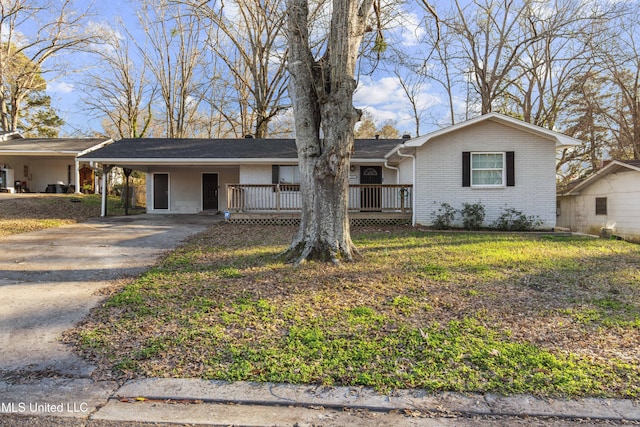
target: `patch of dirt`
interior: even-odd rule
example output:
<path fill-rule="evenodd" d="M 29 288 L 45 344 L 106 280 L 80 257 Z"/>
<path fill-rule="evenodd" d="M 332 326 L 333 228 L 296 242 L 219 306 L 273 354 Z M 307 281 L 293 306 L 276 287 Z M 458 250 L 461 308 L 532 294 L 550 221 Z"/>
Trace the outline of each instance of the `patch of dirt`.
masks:
<path fill-rule="evenodd" d="M 81 195 L 39 194 L 35 195 L 16 196 L 9 198 L 0 197 L 0 219 L 5 220 L 34 219 L 62 219 L 78 221 L 82 221 L 100 215 L 100 206 L 93 203 L 87 203 L 88 199 L 87 196 Z"/>
<path fill-rule="evenodd" d="M 0 236 L 32 231 L 68 224 L 80 222 L 100 215 L 100 205 L 96 203 L 95 196 L 56 194 L 26 194 L 22 195 L 0 196 Z"/>

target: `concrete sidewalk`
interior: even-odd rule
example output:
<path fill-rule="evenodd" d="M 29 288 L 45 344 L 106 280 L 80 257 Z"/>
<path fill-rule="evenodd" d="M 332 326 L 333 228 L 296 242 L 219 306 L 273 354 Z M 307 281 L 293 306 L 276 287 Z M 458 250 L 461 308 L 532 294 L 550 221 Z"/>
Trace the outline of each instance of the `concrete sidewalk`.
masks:
<path fill-rule="evenodd" d="M 366 388 L 345 387 L 299 386 L 284 384 L 231 383 L 193 379 L 142 379 L 129 381 L 122 386 L 112 382 L 94 382 L 88 379 L 48 378 L 14 384 L 0 381 L 0 415 L 63 417 L 98 421 L 197 424 L 204 425 L 244 425 L 248 426 L 307 425 L 384 425 L 471 425 L 485 418 L 481 425 L 502 425 L 498 417 L 519 417 L 527 426 L 540 417 L 545 426 L 547 419 L 561 419 L 564 425 L 575 419 L 583 426 L 587 420 L 640 422 L 640 403 L 629 400 L 588 398 L 579 400 L 543 399 L 528 396 L 464 395 L 453 393 L 430 394 L 419 390 L 395 392 L 391 395 L 385 395 Z M 512 418 L 508 424 L 517 424 Z"/>

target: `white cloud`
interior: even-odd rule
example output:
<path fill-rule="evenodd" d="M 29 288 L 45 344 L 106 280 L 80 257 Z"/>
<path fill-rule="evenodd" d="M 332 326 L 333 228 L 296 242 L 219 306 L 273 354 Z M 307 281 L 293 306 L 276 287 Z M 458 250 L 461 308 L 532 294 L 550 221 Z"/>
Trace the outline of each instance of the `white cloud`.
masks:
<path fill-rule="evenodd" d="M 398 80 L 393 77 L 383 77 L 376 81 L 371 78 L 362 78 L 354 95 L 354 100 L 356 104 L 378 105 L 383 104 L 396 103 L 405 98 Z"/>
<path fill-rule="evenodd" d="M 75 88 L 73 84 L 60 81 L 61 82 L 51 82 L 47 83 L 47 92 L 51 93 L 60 94 L 68 94 L 74 92 Z"/>
<path fill-rule="evenodd" d="M 395 127 L 402 132 L 410 132 L 415 131 L 415 124 L 411 105 L 397 78 L 393 77 L 383 77 L 377 80 L 370 78 L 362 78 L 354 96 L 354 105 L 370 113 L 377 125 L 390 121 L 395 122 Z M 416 98 L 420 114 L 441 103 L 440 99 L 436 94 L 432 93 L 429 84 L 425 86 Z"/>

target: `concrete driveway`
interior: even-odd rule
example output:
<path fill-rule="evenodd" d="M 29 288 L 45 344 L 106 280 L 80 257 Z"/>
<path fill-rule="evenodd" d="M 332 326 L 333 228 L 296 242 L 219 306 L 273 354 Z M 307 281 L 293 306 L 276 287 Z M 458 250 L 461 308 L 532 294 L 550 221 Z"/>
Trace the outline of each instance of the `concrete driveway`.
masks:
<path fill-rule="evenodd" d="M 62 332 L 73 327 L 102 299 L 98 292 L 116 279 L 141 273 L 148 268 L 166 251 L 174 248 L 190 236 L 203 231 L 220 220 L 221 216 L 179 215 L 136 215 L 138 216 L 100 218 L 74 225 L 5 237 L 0 246 L 0 379 L 4 376 L 27 376 L 33 372 L 43 372 L 50 376 L 88 378 L 94 367 L 74 354 L 59 341 Z"/>

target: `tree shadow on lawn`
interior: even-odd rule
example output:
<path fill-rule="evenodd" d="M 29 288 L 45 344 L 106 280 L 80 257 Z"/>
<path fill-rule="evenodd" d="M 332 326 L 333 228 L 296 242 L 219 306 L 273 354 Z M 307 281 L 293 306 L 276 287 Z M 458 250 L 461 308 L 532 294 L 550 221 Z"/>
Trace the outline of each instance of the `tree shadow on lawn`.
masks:
<path fill-rule="evenodd" d="M 440 241 L 434 245 L 431 234 L 407 237 L 416 240 L 400 250 L 392 249 L 408 236 L 384 233 L 355 234 L 366 254 L 364 261 L 339 267 L 312 262 L 297 269 L 273 259 L 288 243 L 295 229 L 271 227 L 220 227 L 203 233 L 167 257 L 161 264 L 116 296 L 86 326 L 84 337 L 99 336 L 106 355 L 122 355 L 120 366 L 129 366 L 132 348 L 146 348 L 132 364 L 132 370 L 142 369 L 143 375 L 167 375 L 178 366 L 191 376 L 205 376 L 211 360 L 221 357 L 229 362 L 246 356 L 249 370 L 237 378 L 260 378 L 262 373 L 252 377 L 250 358 L 280 352 L 263 348 L 268 343 L 282 344 L 295 330 L 304 346 L 327 340 L 329 335 L 357 341 L 392 339 L 401 330 L 425 331 L 445 329 L 454 322 L 472 321 L 501 337 L 506 342 L 532 344 L 556 353 L 575 354 L 589 360 L 621 360 L 640 366 L 635 347 L 639 341 L 640 291 L 638 284 L 639 248 L 622 242 L 578 241 L 553 242 L 552 248 L 528 256 L 503 254 L 515 251 L 512 246 L 505 252 L 482 253 L 482 241 L 456 253 L 470 240 L 462 235 L 448 245 Z M 491 246 L 512 245 L 544 246 L 544 241 L 511 242 L 492 237 Z M 599 310 L 600 317 L 585 320 L 576 315 L 586 308 Z M 580 249 L 562 256 L 564 245 Z M 91 339 L 84 339 L 85 348 L 91 346 Z"/>

